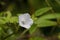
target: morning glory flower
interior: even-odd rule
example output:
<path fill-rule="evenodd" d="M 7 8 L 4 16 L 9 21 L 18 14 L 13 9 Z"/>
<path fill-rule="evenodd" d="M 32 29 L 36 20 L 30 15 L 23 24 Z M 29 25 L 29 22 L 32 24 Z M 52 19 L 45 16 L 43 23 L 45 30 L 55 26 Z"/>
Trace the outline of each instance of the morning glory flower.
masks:
<path fill-rule="evenodd" d="M 19 15 L 19 24 L 20 26 L 25 28 L 28 29 L 30 28 L 33 23 L 33 20 L 32 20 L 30 15 L 27 13 Z"/>

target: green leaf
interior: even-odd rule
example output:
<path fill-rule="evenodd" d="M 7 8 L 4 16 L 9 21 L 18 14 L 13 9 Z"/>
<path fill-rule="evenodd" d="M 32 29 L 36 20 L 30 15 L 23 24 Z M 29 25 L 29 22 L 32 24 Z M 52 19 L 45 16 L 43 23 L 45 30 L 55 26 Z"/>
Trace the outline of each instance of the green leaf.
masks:
<path fill-rule="evenodd" d="M 4 17 L 0 17 L 3 19 L 1 20 L 0 20 L 2 23 L 6 23 L 9 22 L 10 18 L 11 20 L 11 16 L 12 16 L 10 11 L 5 11 L 7 12 L 2 12 L 2 14 Z M 5 15 L 3 15 L 3 14 L 4 14 Z"/>
<path fill-rule="evenodd" d="M 0 24 L 5 24 L 6 23 L 5 18 L 6 17 L 1 17 L 0 20 Z"/>
<path fill-rule="evenodd" d="M 7 16 L 7 17 L 11 17 L 12 16 L 10 11 L 8 11 L 6 12 Z"/>
<path fill-rule="evenodd" d="M 40 37 L 31 37 L 30 40 L 46 40 L 44 38 Z"/>
<path fill-rule="evenodd" d="M 34 33 L 36 31 L 37 27 L 34 23 L 31 28 L 29 30 L 30 34 Z"/>
<path fill-rule="evenodd" d="M 16 40 L 16 36 L 15 35 L 11 35 L 11 36 L 5 39 L 6 40 Z"/>
<path fill-rule="evenodd" d="M 12 16 L 10 11 L 4 11 L 6 12 L 1 12 L 0 15 L 0 17 L 8 17 L 8 18 Z"/>
<path fill-rule="evenodd" d="M 41 19 L 53 19 L 60 18 L 60 14 L 58 13 L 49 13 L 51 14 L 47 14 L 41 17 Z"/>
<path fill-rule="evenodd" d="M 57 22 L 49 21 L 50 20 L 46 20 L 42 19 L 44 20 L 39 19 L 34 23 L 37 24 L 38 27 L 42 27 L 53 26 L 57 25 Z"/>
<path fill-rule="evenodd" d="M 18 17 L 11 17 L 9 21 L 11 23 L 18 23 Z"/>
<path fill-rule="evenodd" d="M 51 9 L 51 7 L 48 7 L 40 9 L 35 12 L 35 16 L 39 16 L 43 14 Z"/>
<path fill-rule="evenodd" d="M 5 24 L 6 22 L 2 20 L 0 20 L 0 24 Z"/>

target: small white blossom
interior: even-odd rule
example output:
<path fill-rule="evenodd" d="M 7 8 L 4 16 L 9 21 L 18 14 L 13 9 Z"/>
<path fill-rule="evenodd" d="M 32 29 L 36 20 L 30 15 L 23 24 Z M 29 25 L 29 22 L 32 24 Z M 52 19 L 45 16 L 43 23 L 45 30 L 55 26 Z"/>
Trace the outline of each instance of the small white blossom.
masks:
<path fill-rule="evenodd" d="M 33 23 L 33 21 L 28 13 L 23 14 L 19 15 L 19 24 L 20 26 L 25 28 L 28 29 L 30 28 Z"/>

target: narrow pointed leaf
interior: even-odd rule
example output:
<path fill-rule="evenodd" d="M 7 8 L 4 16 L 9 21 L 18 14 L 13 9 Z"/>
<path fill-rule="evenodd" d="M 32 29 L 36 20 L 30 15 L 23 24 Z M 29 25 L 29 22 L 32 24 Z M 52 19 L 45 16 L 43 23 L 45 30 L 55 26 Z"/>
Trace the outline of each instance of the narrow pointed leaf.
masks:
<path fill-rule="evenodd" d="M 43 19 L 55 19 L 60 18 L 60 14 L 59 13 L 55 13 L 54 15 L 54 13 L 50 13 L 50 14 L 45 15 L 40 18 Z"/>
<path fill-rule="evenodd" d="M 47 20 L 38 20 L 34 23 L 36 23 L 38 27 L 43 27 L 52 26 L 56 26 L 57 24 L 57 22 L 55 22 Z"/>
<path fill-rule="evenodd" d="M 43 14 L 51 9 L 51 7 L 48 7 L 40 9 L 35 12 L 35 16 L 39 16 Z"/>

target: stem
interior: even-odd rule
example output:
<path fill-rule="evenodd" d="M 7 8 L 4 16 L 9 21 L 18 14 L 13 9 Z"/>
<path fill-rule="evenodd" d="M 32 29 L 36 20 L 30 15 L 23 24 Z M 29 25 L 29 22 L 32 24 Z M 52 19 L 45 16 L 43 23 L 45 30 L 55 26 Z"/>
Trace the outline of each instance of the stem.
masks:
<path fill-rule="evenodd" d="M 23 35 L 29 30 L 27 30 L 27 29 L 23 31 L 25 32 L 22 32 L 19 38 L 23 37 Z"/>
<path fill-rule="evenodd" d="M 26 31 L 22 32 L 19 38 L 23 37 L 23 35 L 29 30 L 24 30 Z M 11 34 L 3 38 L 3 40 L 4 40 L 13 35 L 14 33 Z"/>
<path fill-rule="evenodd" d="M 14 34 L 14 33 L 11 34 L 3 38 L 3 40 L 4 40 L 8 38 Z"/>

